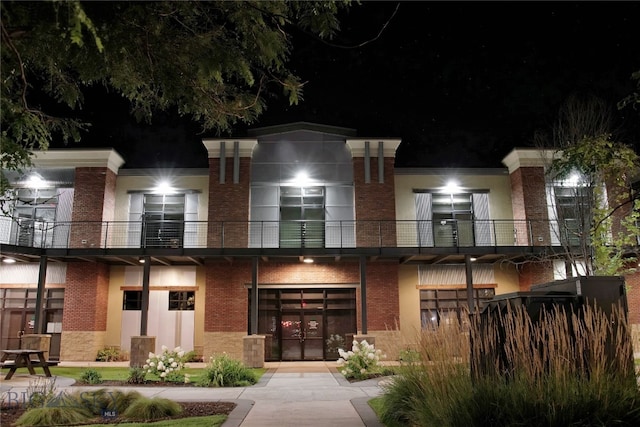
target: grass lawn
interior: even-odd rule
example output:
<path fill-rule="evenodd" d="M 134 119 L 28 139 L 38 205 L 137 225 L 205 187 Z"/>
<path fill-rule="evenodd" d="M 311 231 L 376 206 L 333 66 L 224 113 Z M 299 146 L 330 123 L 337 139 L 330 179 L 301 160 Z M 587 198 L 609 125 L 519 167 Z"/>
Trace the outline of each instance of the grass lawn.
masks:
<path fill-rule="evenodd" d="M 57 366 L 49 368 L 53 376 L 72 378 L 79 381 L 83 373 L 89 369 L 94 369 L 100 373 L 103 381 L 125 381 L 129 378 L 130 367 L 63 367 Z M 200 376 L 204 374 L 206 368 L 185 368 L 183 372 L 189 375 L 192 383 L 197 382 Z M 256 368 L 251 370 L 255 373 L 257 380 L 267 371 L 263 368 Z M 28 374 L 27 368 L 19 368 L 16 373 Z M 155 376 L 148 373 L 147 380 L 160 380 Z"/>

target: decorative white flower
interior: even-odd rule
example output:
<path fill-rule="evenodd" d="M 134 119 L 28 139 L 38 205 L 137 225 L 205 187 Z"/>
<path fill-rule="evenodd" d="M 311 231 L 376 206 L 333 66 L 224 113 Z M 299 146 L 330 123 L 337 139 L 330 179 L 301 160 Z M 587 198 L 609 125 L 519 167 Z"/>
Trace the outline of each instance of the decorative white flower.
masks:
<path fill-rule="evenodd" d="M 163 353 L 167 351 L 168 349 L 164 344 L 163 346 L 162 344 L 161 349 Z"/>
<path fill-rule="evenodd" d="M 166 372 L 162 372 L 160 375 L 161 378 L 165 378 L 167 374 Z"/>

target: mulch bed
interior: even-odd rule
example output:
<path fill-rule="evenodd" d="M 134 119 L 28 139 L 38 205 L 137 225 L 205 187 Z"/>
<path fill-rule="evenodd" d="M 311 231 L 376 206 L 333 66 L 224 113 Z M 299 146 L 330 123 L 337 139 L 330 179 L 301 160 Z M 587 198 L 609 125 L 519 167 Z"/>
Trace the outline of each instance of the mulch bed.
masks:
<path fill-rule="evenodd" d="M 215 415 L 228 415 L 237 405 L 231 402 L 178 402 L 183 408 L 183 412 L 178 416 L 165 419 L 175 419 Z M 77 386 L 93 386 L 102 388 L 115 387 L 187 387 L 194 386 L 194 383 L 177 383 L 153 381 L 147 381 L 143 384 L 130 384 L 125 381 L 104 381 L 99 384 L 91 385 L 77 382 L 72 385 Z M 7 427 L 12 426 L 15 422 L 25 411 L 24 407 L 20 406 L 3 406 L 0 409 L 0 426 Z M 126 422 L 121 418 L 106 418 L 98 417 L 82 425 L 121 423 Z"/>

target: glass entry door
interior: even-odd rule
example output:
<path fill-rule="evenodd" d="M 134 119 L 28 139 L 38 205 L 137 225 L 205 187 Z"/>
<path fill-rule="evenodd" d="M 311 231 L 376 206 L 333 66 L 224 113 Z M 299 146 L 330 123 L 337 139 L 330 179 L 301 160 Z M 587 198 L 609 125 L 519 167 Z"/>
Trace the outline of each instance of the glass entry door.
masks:
<path fill-rule="evenodd" d="M 288 312 L 283 313 L 281 318 L 282 332 L 282 360 L 323 360 L 323 317 L 322 312 L 316 310 L 308 311 Z"/>
<path fill-rule="evenodd" d="M 337 360 L 339 348 L 352 348 L 348 338 L 356 333 L 356 288 L 331 288 L 329 289 L 261 289 L 258 293 L 258 333 L 265 335 L 265 361 L 317 360 Z"/>

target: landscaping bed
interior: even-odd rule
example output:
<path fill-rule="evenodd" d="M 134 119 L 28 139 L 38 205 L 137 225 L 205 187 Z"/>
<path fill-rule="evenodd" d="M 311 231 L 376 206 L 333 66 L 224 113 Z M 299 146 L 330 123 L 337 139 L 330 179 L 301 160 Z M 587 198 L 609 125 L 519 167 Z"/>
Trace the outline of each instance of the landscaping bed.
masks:
<path fill-rule="evenodd" d="M 237 405 L 231 402 L 178 402 L 183 407 L 183 411 L 180 415 L 164 419 L 176 419 L 217 415 L 228 415 Z M 9 407 L 3 406 L 0 410 L 0 425 L 8 427 L 13 425 L 18 418 L 26 411 L 22 406 L 15 406 Z M 126 422 L 120 418 L 107 418 L 97 417 L 91 421 L 83 423 L 83 425 L 121 423 Z M 162 421 L 162 418 L 154 421 Z"/>

